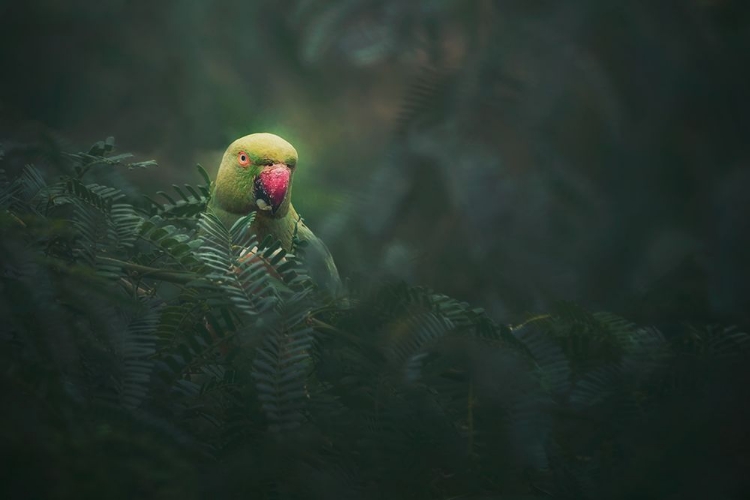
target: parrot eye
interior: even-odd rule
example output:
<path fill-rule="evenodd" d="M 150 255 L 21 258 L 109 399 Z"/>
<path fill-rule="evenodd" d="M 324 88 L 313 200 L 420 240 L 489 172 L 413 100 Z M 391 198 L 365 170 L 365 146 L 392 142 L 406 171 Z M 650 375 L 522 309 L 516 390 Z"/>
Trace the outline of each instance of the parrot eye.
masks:
<path fill-rule="evenodd" d="M 240 152 L 238 155 L 238 161 L 241 166 L 245 167 L 249 165 L 250 163 L 250 159 L 246 152 Z"/>

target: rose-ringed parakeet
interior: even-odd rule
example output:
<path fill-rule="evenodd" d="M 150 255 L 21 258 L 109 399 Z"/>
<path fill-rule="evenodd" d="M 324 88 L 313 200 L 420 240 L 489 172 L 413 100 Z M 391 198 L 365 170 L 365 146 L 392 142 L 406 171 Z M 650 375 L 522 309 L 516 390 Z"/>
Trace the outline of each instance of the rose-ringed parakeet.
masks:
<path fill-rule="evenodd" d="M 251 228 L 261 242 L 268 234 L 278 240 L 286 251 L 291 251 L 295 230 L 298 239 L 308 242 L 304 253 L 304 261 L 314 282 L 335 297 L 341 295 L 342 287 L 338 272 L 328 248 L 302 221 L 291 203 L 292 183 L 297 164 L 298 156 L 294 147 L 281 137 L 268 133 L 256 133 L 238 139 L 229 146 L 223 156 L 213 188 L 208 208 L 228 229 L 241 217 L 253 211 L 257 212 Z"/>

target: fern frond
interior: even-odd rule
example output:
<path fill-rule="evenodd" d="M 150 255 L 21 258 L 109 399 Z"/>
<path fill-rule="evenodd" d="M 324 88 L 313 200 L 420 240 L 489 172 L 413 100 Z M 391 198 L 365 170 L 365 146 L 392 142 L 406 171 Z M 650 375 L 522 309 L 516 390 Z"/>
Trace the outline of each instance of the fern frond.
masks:
<path fill-rule="evenodd" d="M 31 198 L 35 196 L 40 192 L 47 187 L 47 185 L 43 177 L 37 168 L 30 164 L 26 164 L 23 169 L 19 180 L 25 191 L 25 195 L 27 198 Z"/>
<path fill-rule="evenodd" d="M 92 167 L 102 165 L 115 166 L 124 165 L 130 170 L 138 168 L 146 168 L 158 165 L 155 160 L 150 160 L 135 162 L 129 162 L 123 161 L 133 157 L 134 155 L 130 153 L 124 153 L 111 155 L 115 148 L 115 141 L 114 137 L 110 136 L 103 141 L 98 141 L 89 148 L 88 152 L 68 153 L 62 153 L 65 157 L 74 162 L 75 179 L 81 180 Z"/>
<path fill-rule="evenodd" d="M 153 245 L 158 253 L 148 258 L 170 257 L 166 265 L 190 271 L 200 271 L 202 266 L 200 260 L 193 254 L 202 245 L 202 240 L 195 237 L 193 231 L 184 229 L 170 224 L 159 216 L 154 216 L 137 224 L 140 240 L 146 241 Z M 141 262 L 150 266 L 153 262 Z"/>
<path fill-rule="evenodd" d="M 155 332 L 159 317 L 156 302 L 145 303 L 142 312 L 129 318 L 126 329 L 121 332 L 115 332 L 114 345 L 114 352 L 122 364 L 122 374 L 119 386 L 119 395 L 122 406 L 132 409 L 140 406 L 149 393 L 149 384 L 153 367 L 153 361 L 150 356 L 155 353 L 156 338 Z"/>
<path fill-rule="evenodd" d="M 18 205 L 21 210 L 25 212 L 38 213 L 39 205 L 37 198 L 48 189 L 47 185 L 43 177 L 37 168 L 31 164 L 26 164 L 23 168 L 20 176 L 15 179 L 11 182 L 6 182 L 0 191 L 0 207 L 8 207 L 12 205 Z"/>
<path fill-rule="evenodd" d="M 196 326 L 202 322 L 205 312 L 205 308 L 197 291 L 188 287 L 179 297 L 176 303 L 167 305 L 161 309 L 158 327 L 156 331 L 157 344 L 160 349 L 170 348 L 183 340 L 185 336 L 194 332 Z M 207 343 L 211 343 L 210 335 L 204 339 Z"/>
<path fill-rule="evenodd" d="M 714 325 L 710 325 L 703 328 L 699 328 L 692 326 L 688 328 L 687 337 L 683 343 L 685 351 L 705 361 L 716 361 L 737 359 L 750 352 L 750 335 L 740 330 L 736 326 L 722 327 Z"/>
<path fill-rule="evenodd" d="M 400 365 L 404 363 L 414 363 L 419 356 L 435 341 L 453 330 L 454 326 L 450 320 L 429 312 L 410 316 L 403 321 L 398 321 L 388 327 L 391 338 L 389 342 L 389 357 L 396 363 Z"/>
<path fill-rule="evenodd" d="M 132 248 L 137 239 L 144 221 L 137 213 L 131 204 L 123 203 L 113 203 L 110 213 L 111 220 L 115 230 L 116 240 L 116 248 L 122 250 L 128 250 Z"/>
<path fill-rule="evenodd" d="M 85 202 L 102 212 L 109 213 L 113 204 L 123 198 L 124 194 L 120 191 L 110 187 L 93 184 L 84 185 L 77 180 L 70 179 L 65 183 L 66 193 L 81 201 Z"/>
<path fill-rule="evenodd" d="M 163 363 L 161 377 L 175 389 L 192 398 L 198 396 L 203 379 L 220 376 L 219 372 L 223 373 L 223 367 L 215 365 L 220 357 L 221 347 L 229 337 L 230 333 L 225 330 L 221 323 L 208 312 L 185 330 L 173 331 L 180 324 L 184 325 L 185 311 L 177 308 L 165 311 L 159 326 L 157 345 L 160 349 L 159 358 Z M 186 314 L 189 318 L 192 314 L 199 315 L 192 311 Z M 184 380 L 190 380 L 190 384 L 184 385 Z"/>
<path fill-rule="evenodd" d="M 313 365 L 312 357 L 310 352 L 313 345 L 313 328 L 306 323 L 306 313 L 291 319 L 285 319 L 278 327 L 265 334 L 262 346 L 257 350 L 252 373 L 261 406 L 269 422 L 269 429 L 275 432 L 293 429 L 302 424 L 306 419 L 303 411 L 309 398 L 306 382 Z"/>
<path fill-rule="evenodd" d="M 258 246 L 254 235 L 246 239 L 246 230 L 239 227 L 248 227 L 252 214 L 241 219 L 234 225 L 235 235 L 243 245 L 236 245 L 232 235 L 214 215 L 207 213 L 202 215 L 199 224 L 199 229 L 204 236 L 204 243 L 197 255 L 207 267 L 209 272 L 207 277 L 220 289 L 225 293 L 231 304 L 247 315 L 254 316 L 276 306 L 279 302 L 279 297 L 267 264 L 263 259 L 252 258 L 252 255 L 245 255 L 248 249 L 244 245 Z"/>
<path fill-rule="evenodd" d="M 20 183 L 16 181 L 12 182 L 4 182 L 0 188 L 0 208 L 6 209 L 11 203 L 18 194 L 22 187 Z"/>
<path fill-rule="evenodd" d="M 91 266 L 95 266 L 97 257 L 102 249 L 106 247 L 115 236 L 111 226 L 108 222 L 106 214 L 100 210 L 100 207 L 86 203 L 78 199 L 72 199 L 71 202 L 74 208 L 72 222 L 78 237 L 74 249 L 74 255 Z"/>
<path fill-rule="evenodd" d="M 149 215 L 153 216 L 158 215 L 164 218 L 185 219 L 197 218 L 206 211 L 210 197 L 210 180 L 205 170 L 199 165 L 197 165 L 197 170 L 206 183 L 205 185 L 193 186 L 185 183 L 183 187 L 172 185 L 176 198 L 166 192 L 162 191 L 156 193 L 165 199 L 165 203 L 159 203 L 150 197 L 143 195 L 150 205 L 149 210 Z"/>
<path fill-rule="evenodd" d="M 559 398 L 564 397 L 569 389 L 571 372 L 568 359 L 557 341 L 531 325 L 527 325 L 521 329 L 518 335 L 519 340 L 524 344 L 530 353 L 537 367 L 542 385 L 546 388 L 549 393 Z"/>
<path fill-rule="evenodd" d="M 608 365 L 593 370 L 578 380 L 572 389 L 570 397 L 570 404 L 578 408 L 595 406 L 601 404 L 614 395 L 622 393 L 620 382 L 622 375 L 622 371 L 619 365 Z"/>

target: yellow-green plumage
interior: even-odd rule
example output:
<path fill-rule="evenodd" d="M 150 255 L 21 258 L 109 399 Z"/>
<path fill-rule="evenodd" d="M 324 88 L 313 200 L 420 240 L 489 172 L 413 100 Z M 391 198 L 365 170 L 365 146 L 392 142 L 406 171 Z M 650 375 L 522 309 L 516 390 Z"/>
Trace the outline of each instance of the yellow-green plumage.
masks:
<path fill-rule="evenodd" d="M 292 182 L 298 158 L 295 148 L 281 137 L 267 133 L 256 133 L 238 139 L 229 146 L 223 156 L 212 191 L 208 209 L 229 228 L 241 217 L 255 210 L 256 216 L 251 228 L 261 241 L 268 235 L 279 240 L 285 250 L 290 251 L 295 228 L 299 239 L 308 243 L 305 253 L 305 260 L 311 276 L 320 287 L 336 295 L 341 294 L 341 282 L 331 254 L 325 245 L 300 219 L 291 202 Z M 277 208 L 270 210 L 263 201 L 263 196 L 258 194 L 258 178 L 273 169 L 282 170 L 288 167 L 288 185 Z M 248 165 L 242 165 L 242 154 L 247 155 Z M 259 210 L 259 204 L 265 208 Z"/>

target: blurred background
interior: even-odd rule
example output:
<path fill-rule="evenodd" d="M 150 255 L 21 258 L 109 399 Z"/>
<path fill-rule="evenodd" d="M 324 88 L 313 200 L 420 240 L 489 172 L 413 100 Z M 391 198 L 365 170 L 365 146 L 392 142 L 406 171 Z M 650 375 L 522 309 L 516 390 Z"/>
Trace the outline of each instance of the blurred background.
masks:
<path fill-rule="evenodd" d="M 67 1 L 37 0 L 0 3 L 0 139 L 5 156 L 40 143 L 62 144 L 76 151 L 112 134 L 119 150 L 158 160 L 159 168 L 121 173 L 134 192 L 151 194 L 169 185 L 198 181 L 195 162 L 214 174 L 224 148 L 237 137 L 262 130 L 279 134 L 294 144 L 300 154 L 293 203 L 314 231 L 328 244 L 342 273 L 354 288 L 372 280 L 404 279 L 486 308 L 497 321 L 512 322 L 561 298 L 623 314 L 636 321 L 660 324 L 681 320 L 750 323 L 750 195 L 750 99 L 750 4 L 741 0 L 634 0 L 630 2 L 521 0 L 275 0 Z"/>

